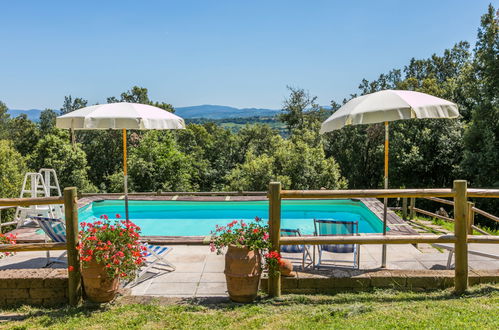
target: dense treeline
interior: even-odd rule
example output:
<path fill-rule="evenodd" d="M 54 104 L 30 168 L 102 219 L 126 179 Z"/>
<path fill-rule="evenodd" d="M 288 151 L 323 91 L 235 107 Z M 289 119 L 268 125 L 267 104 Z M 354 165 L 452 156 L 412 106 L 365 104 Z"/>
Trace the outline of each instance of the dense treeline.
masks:
<path fill-rule="evenodd" d="M 348 127 L 322 136 L 318 134 L 320 123 L 341 105 L 335 101 L 331 101 L 331 109 L 324 109 L 317 105 L 315 98 L 302 89 L 290 87 L 279 120 L 286 125 L 287 134 L 283 135 L 264 122 L 245 126 L 236 132 L 223 128 L 212 122 L 190 123 L 186 130 L 168 131 L 129 131 L 129 174 L 131 191 L 157 191 L 265 190 L 270 180 L 280 180 L 286 188 L 296 189 L 379 188 L 382 184 L 384 127 L 377 125 Z M 450 187 L 455 178 L 466 178 L 473 187 L 499 187 L 499 38 L 498 17 L 491 5 L 487 13 L 482 16 L 476 44 L 472 50 L 468 42 L 460 42 L 440 55 L 435 54 L 426 59 L 412 59 L 405 67 L 382 74 L 374 81 L 362 80 L 358 93 L 345 98 L 343 103 L 356 96 L 385 89 L 401 89 L 421 91 L 458 103 L 462 117 L 451 120 L 410 120 L 394 122 L 391 126 L 390 186 L 394 188 L 409 187 Z M 55 128 L 55 116 L 87 106 L 87 100 L 67 96 L 60 111 L 48 109 L 42 112 L 38 125 L 23 116 L 9 118 L 6 105 L 0 102 L 0 196 L 7 197 L 18 195 L 23 174 L 29 169 L 36 170 L 42 167 L 55 168 L 63 186 L 75 185 L 84 191 L 116 192 L 122 190 L 122 156 L 121 131 L 78 131 L 73 133 Z M 106 102 L 136 102 L 154 105 L 173 112 L 172 105 L 150 101 L 146 88 L 135 87 L 117 97 L 109 97 Z M 484 208 L 497 214 L 499 210 L 498 202 L 489 202 Z"/>

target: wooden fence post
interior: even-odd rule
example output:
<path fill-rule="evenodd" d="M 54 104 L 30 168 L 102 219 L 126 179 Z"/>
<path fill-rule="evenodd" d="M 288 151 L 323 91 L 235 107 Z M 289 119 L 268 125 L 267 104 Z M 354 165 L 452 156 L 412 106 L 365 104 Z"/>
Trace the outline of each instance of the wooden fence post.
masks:
<path fill-rule="evenodd" d="M 414 219 L 415 215 L 416 200 L 413 196 L 413 198 L 410 198 L 410 219 Z"/>
<path fill-rule="evenodd" d="M 455 252 L 455 293 L 461 293 L 467 290 L 468 284 L 468 258 L 467 235 L 467 229 L 468 225 L 467 220 L 468 211 L 467 198 L 467 182 L 464 180 L 455 180 L 453 186 L 455 194 L 454 199 L 455 237 L 456 235 Z"/>
<path fill-rule="evenodd" d="M 78 242 L 78 216 L 77 193 L 77 189 L 74 187 L 69 187 L 64 189 L 64 196 L 65 218 L 66 227 L 67 249 L 68 271 L 68 297 L 70 305 L 75 306 L 79 304 L 82 298 L 81 275 L 80 265 L 78 253 L 76 249 Z"/>
<path fill-rule="evenodd" d="M 406 197 L 402 198 L 402 216 L 403 220 L 407 220 L 408 210 L 408 202 Z"/>
<path fill-rule="evenodd" d="M 271 244 L 271 250 L 280 252 L 279 244 L 280 238 L 281 202 L 281 182 L 271 182 L 269 185 L 269 228 Z M 273 274 L 269 274 L 268 289 L 268 293 L 270 297 L 281 297 L 281 280 L 280 275 Z"/>
<path fill-rule="evenodd" d="M 473 227 L 471 226 L 474 226 L 474 213 L 473 208 L 475 205 L 476 204 L 472 202 L 468 202 L 467 204 L 468 208 L 467 218 L 468 222 L 468 233 L 469 235 L 473 235 Z"/>

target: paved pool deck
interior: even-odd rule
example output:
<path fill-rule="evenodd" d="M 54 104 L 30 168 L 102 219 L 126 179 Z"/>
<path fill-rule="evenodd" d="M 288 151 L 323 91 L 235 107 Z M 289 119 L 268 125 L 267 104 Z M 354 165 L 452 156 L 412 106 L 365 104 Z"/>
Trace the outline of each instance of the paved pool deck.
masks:
<path fill-rule="evenodd" d="M 146 274 L 138 284 L 130 289 L 130 294 L 137 296 L 189 298 L 202 297 L 227 297 L 224 270 L 224 256 L 211 253 L 208 246 L 179 245 L 174 247 L 167 259 L 177 267 L 172 273 L 159 270 Z M 420 245 L 419 249 L 410 245 L 388 245 L 388 270 L 444 270 L 447 263 L 448 252 L 441 252 L 428 245 Z M 34 269 L 43 267 L 46 262 L 45 252 L 20 252 L 15 255 L 0 260 L 0 270 L 7 269 Z M 360 259 L 360 271 L 371 272 L 379 269 L 381 257 L 381 245 L 362 245 Z M 499 261 L 470 254 L 469 259 L 470 270 L 485 270 L 499 275 Z M 491 253 L 499 254 L 499 246 L 491 244 L 470 244 L 470 249 Z M 335 265 L 346 266 L 353 258 L 352 254 L 331 254 L 327 253 L 326 257 L 340 260 Z M 300 269 L 300 255 L 292 254 L 283 254 L 284 257 L 291 259 L 296 269 Z M 52 251 L 50 256 L 55 257 L 60 256 L 61 252 Z M 57 268 L 65 267 L 65 265 L 56 264 L 51 267 Z M 308 273 L 313 274 L 318 271 L 310 271 Z"/>

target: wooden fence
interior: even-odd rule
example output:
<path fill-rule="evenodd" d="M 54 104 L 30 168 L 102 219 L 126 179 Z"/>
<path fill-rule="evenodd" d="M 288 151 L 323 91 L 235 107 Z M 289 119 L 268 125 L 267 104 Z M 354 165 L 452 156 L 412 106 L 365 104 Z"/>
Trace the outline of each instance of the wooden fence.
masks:
<path fill-rule="evenodd" d="M 82 295 L 81 278 L 80 265 L 76 246 L 78 242 L 78 204 L 77 189 L 73 187 L 63 189 L 65 190 L 62 197 L 21 198 L 0 199 L 0 206 L 7 206 L 11 207 L 37 205 L 51 205 L 64 204 L 65 210 L 66 236 L 67 243 L 43 243 L 21 244 L 8 244 L 0 245 L 0 252 L 44 251 L 51 250 L 67 250 L 68 270 L 71 269 L 68 273 L 68 296 L 69 304 L 75 306 L 81 301 Z"/>
<path fill-rule="evenodd" d="M 449 222 L 454 222 L 455 219 L 419 208 L 416 207 L 416 198 L 411 198 L 410 207 L 407 206 L 407 198 L 403 198 L 401 208 L 391 208 L 393 209 L 397 209 L 402 211 L 402 216 L 405 221 L 408 218 L 413 219 L 416 213 L 418 213 Z M 484 235 L 490 235 L 489 233 L 480 228 L 475 225 L 475 214 L 479 214 L 495 222 L 499 222 L 499 217 L 482 210 L 475 207 L 475 203 L 468 201 L 467 204 L 468 215 L 467 219 L 468 223 L 468 233 L 472 234 L 474 229 Z M 435 197 L 430 197 L 422 197 L 425 199 L 444 204 L 454 206 L 454 201 Z M 408 212 L 410 212 L 410 216 L 408 216 Z"/>
<path fill-rule="evenodd" d="M 281 190 L 281 184 L 277 182 L 269 183 L 269 225 L 272 250 L 279 251 L 281 245 L 310 245 L 333 244 L 406 244 L 429 243 L 455 243 L 455 291 L 459 293 L 464 292 L 468 286 L 468 250 L 467 243 L 494 243 L 499 244 L 499 236 L 478 236 L 468 235 L 468 197 L 476 197 L 499 198 L 499 189 L 468 189 L 466 181 L 456 180 L 452 189 L 392 189 L 370 190 L 337 190 L 333 191 L 319 190 L 304 191 L 288 190 Z M 411 198 L 412 202 L 416 198 L 433 197 L 440 198 L 445 197 L 454 199 L 455 230 L 454 235 L 430 236 L 422 235 L 358 236 L 316 236 L 280 237 L 281 215 L 281 199 L 321 199 L 344 198 L 367 198 L 391 198 L 402 197 Z M 268 287 L 270 296 L 277 297 L 281 295 L 281 276 L 270 273 Z"/>

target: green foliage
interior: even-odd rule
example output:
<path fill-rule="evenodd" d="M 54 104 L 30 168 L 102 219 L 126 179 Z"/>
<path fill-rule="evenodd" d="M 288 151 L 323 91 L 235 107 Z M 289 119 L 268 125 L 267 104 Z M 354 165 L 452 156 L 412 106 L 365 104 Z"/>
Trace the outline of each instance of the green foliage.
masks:
<path fill-rule="evenodd" d="M 40 120 L 39 124 L 42 135 L 48 133 L 55 127 L 56 123 L 56 119 L 57 115 L 55 111 L 50 109 L 45 109 L 47 110 L 42 111 L 40 115 Z"/>
<path fill-rule="evenodd" d="M 188 157 L 177 149 L 176 143 L 170 131 L 147 131 L 138 145 L 130 150 L 129 168 L 130 184 L 131 189 L 137 191 L 155 191 L 159 190 L 168 191 L 189 191 L 194 188 L 191 184 L 190 180 L 191 174 L 191 165 L 189 157 Z"/>
<path fill-rule="evenodd" d="M 65 96 L 65 99 L 62 107 L 60 110 L 60 114 L 63 115 L 87 106 L 88 101 L 84 99 L 80 98 L 75 98 L 74 100 L 70 94 L 69 96 Z"/>
<path fill-rule="evenodd" d="M 8 121 L 10 116 L 7 112 L 8 108 L 7 108 L 6 104 L 1 101 L 0 102 L 0 139 L 5 138 L 7 138 Z"/>
<path fill-rule="evenodd" d="M 40 136 L 40 132 L 35 123 L 29 120 L 25 114 L 23 114 L 13 119 L 9 120 L 8 125 L 8 135 L 9 139 L 13 142 L 15 148 L 24 156 L 26 156 L 32 152 L 34 148 L 37 143 Z"/>
<path fill-rule="evenodd" d="M 59 131 L 53 134 L 48 134 L 41 138 L 35 146 L 33 152 L 29 155 L 28 160 L 30 167 L 35 169 L 46 168 L 51 168 L 56 171 L 61 187 L 66 187 L 75 186 L 81 191 L 94 191 L 97 189 L 89 182 L 87 172 L 89 168 L 87 166 L 86 156 L 79 143 L 74 146 L 68 142 L 68 136 L 66 131 Z"/>
<path fill-rule="evenodd" d="M 23 181 L 24 175 L 28 170 L 25 159 L 14 147 L 12 142 L 8 140 L 0 140 L 0 198 L 19 197 L 21 186 Z"/>

